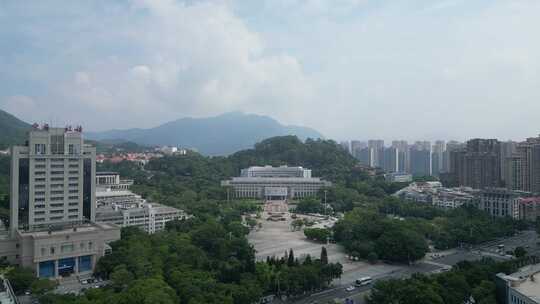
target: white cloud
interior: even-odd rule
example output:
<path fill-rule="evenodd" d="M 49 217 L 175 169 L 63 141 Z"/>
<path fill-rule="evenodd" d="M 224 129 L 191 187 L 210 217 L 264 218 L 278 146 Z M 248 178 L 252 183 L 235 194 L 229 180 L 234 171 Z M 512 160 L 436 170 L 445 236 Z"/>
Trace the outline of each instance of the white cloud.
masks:
<path fill-rule="evenodd" d="M 63 115 L 92 129 L 147 127 L 184 116 L 206 116 L 234 110 L 267 114 L 287 123 L 306 124 L 336 138 L 401 137 L 411 139 L 427 137 L 454 137 L 462 139 L 472 136 L 523 137 L 537 133 L 536 116 L 540 109 L 540 42 L 534 29 L 540 28 L 540 2 L 533 0 L 502 1 L 458 0 L 263 0 L 259 1 L 243 0 L 133 0 L 125 2 L 71 2 L 61 6 L 33 4 L 6 6 L 5 21 L 0 20 L 0 63 L 0 92 L 0 107 L 13 109 L 12 95 L 28 96 L 40 110 L 19 110 L 23 118 L 38 115 Z"/>

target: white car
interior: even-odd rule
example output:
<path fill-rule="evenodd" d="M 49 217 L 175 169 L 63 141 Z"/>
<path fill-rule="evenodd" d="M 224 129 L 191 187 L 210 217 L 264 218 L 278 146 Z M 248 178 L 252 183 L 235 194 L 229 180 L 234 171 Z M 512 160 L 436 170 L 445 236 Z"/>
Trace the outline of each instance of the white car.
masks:
<path fill-rule="evenodd" d="M 347 293 L 348 292 L 351 292 L 355 290 L 356 288 L 356 287 L 352 285 L 346 288 Z"/>

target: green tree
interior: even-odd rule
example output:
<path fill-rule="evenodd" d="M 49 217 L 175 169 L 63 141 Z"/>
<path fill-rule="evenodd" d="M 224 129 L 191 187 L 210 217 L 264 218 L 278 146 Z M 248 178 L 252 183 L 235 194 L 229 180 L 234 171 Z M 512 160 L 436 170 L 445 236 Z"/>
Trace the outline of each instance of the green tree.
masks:
<path fill-rule="evenodd" d="M 527 251 L 523 247 L 519 246 L 515 248 L 514 252 L 514 256 L 518 258 L 519 258 L 523 257 L 527 255 Z"/>
<path fill-rule="evenodd" d="M 323 246 L 321 249 L 320 260 L 323 265 L 327 265 L 328 263 L 328 256 L 327 252 L 326 247 Z"/>
<path fill-rule="evenodd" d="M 122 264 L 115 267 L 113 271 L 110 276 L 111 281 L 111 285 L 115 290 L 120 291 L 125 289 L 130 285 L 134 278 L 133 274 L 128 270 L 127 270 L 126 266 Z"/>
<path fill-rule="evenodd" d="M 29 290 L 31 285 L 37 280 L 32 270 L 27 268 L 17 267 L 13 267 L 6 275 L 7 279 L 9 280 L 15 293 L 20 294 L 27 290 Z"/>

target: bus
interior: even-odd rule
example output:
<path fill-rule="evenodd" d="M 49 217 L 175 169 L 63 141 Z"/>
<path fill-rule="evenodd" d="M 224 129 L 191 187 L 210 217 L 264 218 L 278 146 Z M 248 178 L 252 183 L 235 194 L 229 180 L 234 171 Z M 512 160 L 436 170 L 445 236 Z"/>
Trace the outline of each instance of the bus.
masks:
<path fill-rule="evenodd" d="M 373 281 L 371 277 L 363 277 L 361 278 L 360 278 L 355 281 L 355 285 L 358 286 L 363 286 L 371 284 Z"/>

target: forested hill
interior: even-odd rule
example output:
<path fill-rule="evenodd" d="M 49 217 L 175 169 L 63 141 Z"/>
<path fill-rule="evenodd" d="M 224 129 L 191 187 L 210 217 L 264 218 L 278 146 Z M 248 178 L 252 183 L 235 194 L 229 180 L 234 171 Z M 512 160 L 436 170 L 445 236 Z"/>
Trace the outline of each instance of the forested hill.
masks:
<path fill-rule="evenodd" d="M 307 127 L 284 125 L 271 117 L 237 112 L 232 112 L 213 117 L 199 118 L 184 118 L 147 129 L 114 130 L 96 133 L 87 133 L 88 139 L 101 140 L 121 139 L 134 142 L 139 144 L 152 146 L 156 145 L 181 146 L 187 148 L 194 148 L 204 155 L 227 155 L 243 149 L 250 148 L 256 143 L 264 139 L 275 136 L 294 135 L 302 139 L 324 137 L 317 131 Z"/>
<path fill-rule="evenodd" d="M 24 143 L 25 137 L 26 132 L 30 129 L 31 126 L 12 115 L 4 111 L 0 110 L 0 150 L 5 149 L 14 144 L 20 144 Z"/>

